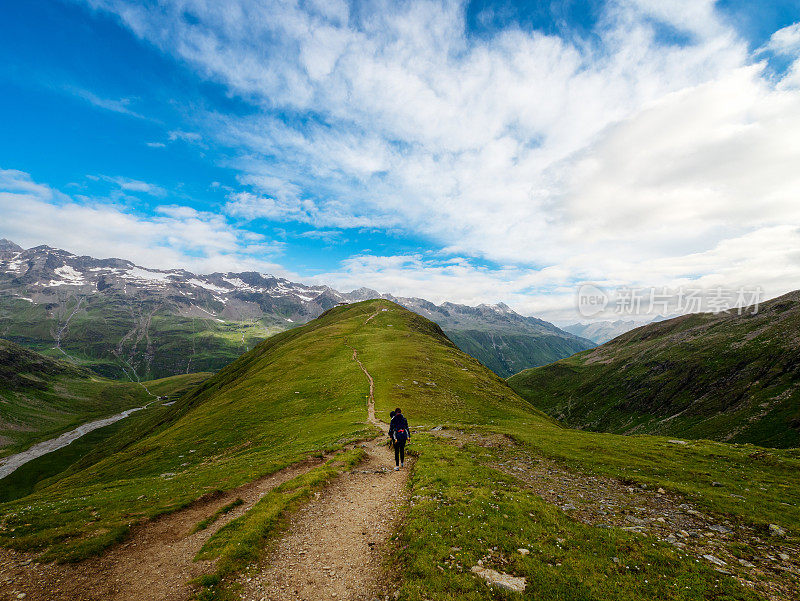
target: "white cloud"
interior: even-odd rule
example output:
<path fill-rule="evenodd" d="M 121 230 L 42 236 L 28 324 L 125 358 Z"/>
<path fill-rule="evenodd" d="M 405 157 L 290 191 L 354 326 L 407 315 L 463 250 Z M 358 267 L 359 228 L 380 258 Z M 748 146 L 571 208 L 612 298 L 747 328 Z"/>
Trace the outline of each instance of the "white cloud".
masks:
<path fill-rule="evenodd" d="M 345 3 L 299 4 L 245 0 L 222 4 L 193 0 L 167 1 L 155 6 L 118 0 L 88 0 L 92 6 L 113 12 L 137 35 L 192 66 L 203 77 L 220 83 L 254 107 L 249 116 L 197 113 L 198 132 L 240 152 L 231 164 L 239 170 L 243 189 L 231 195 L 225 211 L 237 218 L 303 222 L 319 228 L 377 227 L 403 230 L 426 238 L 442 249 L 474 260 L 456 269 L 420 255 L 410 259 L 356 257 L 344 265 L 339 280 L 424 295 L 428 285 L 437 295 L 451 289 L 459 299 L 516 300 L 516 307 L 547 309 L 579 279 L 663 285 L 684 279 L 764 280 L 776 293 L 796 286 L 792 242 L 799 219 L 800 61 L 773 81 L 730 24 L 719 16 L 713 0 L 623 0 L 609 3 L 591 39 L 574 39 L 511 27 L 480 39 L 467 36 L 464 3 L 428 1 L 367 4 L 352 12 Z M 766 49 L 792 57 L 798 52 L 798 24 L 776 31 Z M 520 266 L 497 274 L 471 267 L 477 258 Z M 528 280 L 542 275 L 544 293 L 530 292 Z"/>
<path fill-rule="evenodd" d="M 77 87 L 71 86 L 66 88 L 66 91 L 75 96 L 82 99 L 99 108 L 110 111 L 141 119 L 146 119 L 148 118 L 134 111 L 130 108 L 134 100 L 130 98 L 112 99 L 102 97 L 88 90 Z"/>
<path fill-rule="evenodd" d="M 121 190 L 128 192 L 140 192 L 159 197 L 164 197 L 168 193 L 165 189 L 154 184 L 142 181 L 119 176 L 95 175 L 91 175 L 87 178 L 97 181 L 104 181 L 113 184 Z"/>
<path fill-rule="evenodd" d="M 202 141 L 202 137 L 199 133 L 195 132 L 189 132 L 178 130 L 173 130 L 168 132 L 168 140 L 171 142 L 178 140 L 191 143 L 198 143 Z"/>
<path fill-rule="evenodd" d="M 0 235 L 26 247 L 46 244 L 82 254 L 128 259 L 145 266 L 179 267 L 199 273 L 234 270 L 255 270 L 293 276 L 281 267 L 263 258 L 282 252 L 283 245 L 266 239 L 258 234 L 233 227 L 221 216 L 197 211 L 189 207 L 168 205 L 160 207 L 156 215 L 147 217 L 104 202 L 81 203 L 33 180 L 26 172 L 0 169 Z"/>
<path fill-rule="evenodd" d="M 789 26 L 783 28 L 773 33 L 768 42 L 760 51 L 769 51 L 781 55 L 792 55 L 796 56 L 800 51 L 800 21 Z"/>

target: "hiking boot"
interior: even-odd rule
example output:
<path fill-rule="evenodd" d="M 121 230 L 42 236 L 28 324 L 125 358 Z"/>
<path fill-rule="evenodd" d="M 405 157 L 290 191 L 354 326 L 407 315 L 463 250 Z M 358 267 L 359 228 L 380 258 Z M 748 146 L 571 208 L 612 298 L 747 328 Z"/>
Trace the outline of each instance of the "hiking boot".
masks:
<path fill-rule="evenodd" d="M 401 468 L 404 467 L 404 462 L 401 462 L 400 466 Z"/>
<path fill-rule="evenodd" d="M 395 466 L 394 469 L 394 471 L 398 471 L 399 470 L 399 466 Z"/>

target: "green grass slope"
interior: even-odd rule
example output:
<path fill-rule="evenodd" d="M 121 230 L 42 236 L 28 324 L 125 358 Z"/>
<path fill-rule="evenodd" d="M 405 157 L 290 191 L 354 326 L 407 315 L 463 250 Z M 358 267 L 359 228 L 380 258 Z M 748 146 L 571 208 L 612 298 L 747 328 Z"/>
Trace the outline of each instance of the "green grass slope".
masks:
<path fill-rule="evenodd" d="M 461 349 L 477 359 L 496 373 L 504 377 L 508 377 L 526 367 L 545 365 L 558 359 L 586 349 L 591 345 L 585 340 L 577 337 L 573 338 L 545 334 L 533 335 L 508 332 L 493 332 L 474 329 L 457 330 L 447 329 L 447 335 Z"/>
<path fill-rule="evenodd" d="M 111 381 L 63 360 L 52 359 L 5 340 L 0 340 L 0 458 L 29 447 L 33 443 L 52 438 L 85 422 L 117 413 L 129 408 L 143 405 L 153 398 L 137 383 Z"/>
<path fill-rule="evenodd" d="M 22 517 L 13 501 L 1 507 L 14 515 L 15 529 L 0 531 L 0 544 L 28 548 L 52 545 L 52 557 L 80 558 L 117 540 L 134 521 L 178 508 L 211 490 L 238 486 L 311 454 L 335 448 L 376 430 L 366 424 L 366 379 L 352 356 L 352 347 L 357 348 L 367 368 L 381 374 L 376 392 L 382 400 L 377 409 L 388 414 L 390 405 L 401 402 L 418 418 L 452 422 L 498 423 L 510 419 L 545 418 L 512 392 L 499 377 L 456 348 L 435 324 L 390 302 L 378 300 L 333 309 L 309 324 L 271 337 L 180 399 L 169 411 L 148 420 L 133 422 L 137 430 L 122 429 L 101 459 L 94 455 L 83 466 L 17 502 L 28 508 Z"/>
<path fill-rule="evenodd" d="M 719 440 L 785 448 L 800 446 L 800 292 L 794 292 L 763 304 L 757 313 L 694 314 L 641 327 L 596 348 L 543 367 L 526 370 L 508 379 L 510 386 L 540 409 L 570 426 L 593 430 L 620 433 L 643 433 Z"/>
<path fill-rule="evenodd" d="M 123 538 L 133 522 L 179 508 L 213 489 L 229 489 L 308 456 L 378 432 L 366 422 L 367 380 L 353 358 L 353 350 L 375 380 L 376 413 L 385 420 L 393 407 L 401 405 L 415 431 L 408 450 L 419 454 L 410 482 L 411 500 L 394 549 L 403 600 L 437 600 L 517 598 L 488 588 L 468 571 L 482 556 L 487 564 L 529 579 L 525 599 L 758 599 L 757 595 L 693 557 L 677 552 L 666 544 L 619 529 L 589 527 L 546 502 L 518 480 L 493 468 L 492 449 L 421 433 L 440 424 L 468 437 L 475 433 L 501 433 L 513 438 L 520 453 L 550 458 L 577 470 L 665 488 L 734 523 L 754 524 L 767 535 L 767 524 L 781 524 L 795 541 L 800 521 L 800 454 L 795 450 L 767 449 L 702 440 L 678 446 L 656 436 L 622 436 L 566 429 L 516 394 L 502 379 L 454 346 L 437 325 L 390 302 L 377 299 L 333 309 L 303 327 L 273 336 L 184 396 L 173 407 L 132 422 L 104 443 L 105 447 L 22 499 L 0 504 L 0 545 L 23 549 L 47 549 L 42 559 L 79 560 Z M 221 538 L 233 559 L 241 555 L 237 541 L 245 543 L 248 563 L 286 504 L 281 492 L 280 499 L 268 497 L 242 517 Z M 302 482 L 298 499 L 312 490 Z M 527 557 L 516 552 L 520 546 L 531 550 Z M 312 478 L 328 479 L 327 468 Z"/>
<path fill-rule="evenodd" d="M 148 405 L 145 410 L 130 414 L 127 418 L 87 433 L 66 446 L 41 456 L 26 463 L 0 481 L 0 503 L 23 497 L 38 489 L 94 463 L 129 443 L 133 439 L 150 429 L 149 424 L 156 423 L 170 411 L 169 405 L 212 375 L 208 373 L 174 376 L 144 383 L 151 394 L 159 396 L 161 400 L 153 403 L 153 397 L 148 394 L 145 401 Z M 138 390 L 144 390 L 141 386 L 135 385 Z"/>

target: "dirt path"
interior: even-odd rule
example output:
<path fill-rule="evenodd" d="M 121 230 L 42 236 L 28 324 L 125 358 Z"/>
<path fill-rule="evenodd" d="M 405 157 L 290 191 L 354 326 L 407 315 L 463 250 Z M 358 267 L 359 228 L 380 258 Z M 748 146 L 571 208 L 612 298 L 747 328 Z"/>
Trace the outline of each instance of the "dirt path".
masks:
<path fill-rule="evenodd" d="M 381 550 L 388 542 L 406 495 L 407 469 L 394 472 L 393 456 L 381 437 L 365 445 L 369 457 L 358 468 L 341 476 L 293 518 L 289 532 L 255 578 L 244 579 L 246 599 L 371 599 L 388 591 L 390 580 L 383 570 Z M 152 601 L 186 601 L 193 592 L 187 582 L 208 571 L 210 562 L 195 562 L 194 557 L 206 541 L 222 526 L 245 513 L 268 491 L 320 464 L 323 458 L 303 462 L 239 488 L 211 498 L 202 499 L 185 509 L 136 527 L 127 542 L 114 547 L 101 556 L 73 565 L 38 564 L 35 555 L 0 548 L 0 601 L 19 599 L 50 601 L 87 601 L 148 599 Z M 388 432 L 388 426 L 374 416 L 374 380 L 358 357 L 357 349 L 351 347 L 355 361 L 363 372 L 369 384 L 367 411 L 369 422 Z M 192 534 L 195 525 L 239 497 L 245 502 L 205 530 Z"/>
<path fill-rule="evenodd" d="M 243 589 L 242 599 L 248 601 L 316 601 L 320 599 L 334 599 L 338 601 L 359 601 L 380 598 L 394 591 L 391 575 L 386 573 L 383 558 L 391 535 L 407 498 L 408 467 L 394 472 L 394 455 L 380 437 L 366 445 L 367 460 L 352 471 L 339 477 L 310 503 L 292 517 L 288 531 L 265 560 L 239 579 Z M 348 345 L 353 351 L 352 357 L 363 372 L 369 384 L 368 403 L 368 420 L 386 432 L 389 426 L 376 418 L 374 407 L 374 379 L 360 360 L 356 349 Z M 380 310 L 363 322 L 368 323 Z"/>
<path fill-rule="evenodd" d="M 288 531 L 265 560 L 240 579 L 243 589 L 242 599 L 246 601 L 314 601 L 325 599 L 340 601 L 373 600 L 394 592 L 391 575 L 385 572 L 383 560 L 387 545 L 407 496 L 408 467 L 395 473 L 393 455 L 381 439 L 367 444 L 368 459 L 351 472 L 343 474 L 291 519 Z"/>
<path fill-rule="evenodd" d="M 377 419 L 375 415 L 374 398 L 374 380 L 358 357 L 357 349 L 350 347 L 353 352 L 352 359 L 356 361 L 368 380 L 369 386 L 368 400 L 367 405 L 368 421 L 382 429 L 384 432 L 388 432 L 388 425 Z"/>
<path fill-rule="evenodd" d="M 370 322 L 373 318 L 377 316 L 379 313 L 388 311 L 388 309 L 384 308 L 380 309 L 378 309 L 375 313 L 371 314 L 365 321 L 364 323 L 365 325 Z"/>
<path fill-rule="evenodd" d="M 200 500 L 188 508 L 144 524 L 136 528 L 128 541 L 112 548 L 100 557 L 87 560 L 75 565 L 38 564 L 34 555 L 0 548 L 0 601 L 18 599 L 21 593 L 26 600 L 58 601 L 62 600 L 83 601 L 147 599 L 151 601 L 185 601 L 193 592 L 187 584 L 189 580 L 207 571 L 209 562 L 194 562 L 193 558 L 208 538 L 222 526 L 244 513 L 268 491 L 322 463 L 323 458 L 305 461 L 211 499 Z M 190 534 L 196 523 L 239 497 L 245 502 L 203 531 Z"/>

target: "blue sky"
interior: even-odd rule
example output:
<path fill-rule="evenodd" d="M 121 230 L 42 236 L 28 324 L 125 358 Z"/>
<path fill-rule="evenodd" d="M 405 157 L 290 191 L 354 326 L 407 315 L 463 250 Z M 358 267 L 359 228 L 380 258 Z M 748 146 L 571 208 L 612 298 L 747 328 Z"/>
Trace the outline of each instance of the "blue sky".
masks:
<path fill-rule="evenodd" d="M 505 301 L 520 312 L 567 320 L 577 283 L 590 280 L 607 286 L 760 285 L 772 295 L 798 287 L 800 119 L 800 2 L 598 0 L 547 2 L 271 2 L 239 0 L 217 6 L 197 0 L 153 2 L 32 0 L 4 5 L 0 29 L 0 234 L 27 246 L 44 243 L 95 256 L 121 256 L 152 267 L 182 267 L 201 272 L 254 269 L 348 289 L 362 285 L 397 294 L 473 303 Z"/>

